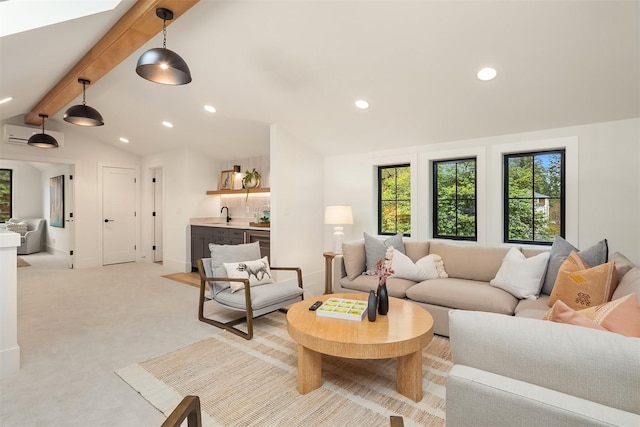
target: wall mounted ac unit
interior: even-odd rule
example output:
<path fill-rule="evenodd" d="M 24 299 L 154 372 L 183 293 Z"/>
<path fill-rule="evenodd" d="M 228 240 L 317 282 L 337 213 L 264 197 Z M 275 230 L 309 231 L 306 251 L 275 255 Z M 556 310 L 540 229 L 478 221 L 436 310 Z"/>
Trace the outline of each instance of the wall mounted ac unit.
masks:
<path fill-rule="evenodd" d="M 5 124 L 3 131 L 3 137 L 2 141 L 6 143 L 27 146 L 28 139 L 34 134 L 42 132 L 42 128 L 27 127 Z M 50 135 L 56 139 L 61 148 L 64 144 L 64 134 L 61 132 L 47 130 L 45 126 L 45 133 Z"/>

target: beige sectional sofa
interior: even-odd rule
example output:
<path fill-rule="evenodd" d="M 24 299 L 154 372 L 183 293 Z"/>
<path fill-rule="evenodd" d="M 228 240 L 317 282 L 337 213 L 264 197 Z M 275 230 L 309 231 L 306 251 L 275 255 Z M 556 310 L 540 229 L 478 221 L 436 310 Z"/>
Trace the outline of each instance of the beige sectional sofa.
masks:
<path fill-rule="evenodd" d="M 520 316 L 541 318 L 547 309 L 548 295 L 543 295 L 537 300 L 520 300 L 509 293 L 489 284 L 499 270 L 503 260 L 510 248 L 506 247 L 484 247 L 472 245 L 455 244 L 441 241 L 404 241 L 404 248 L 407 256 L 414 262 L 430 254 L 437 254 L 442 258 L 448 278 L 436 278 L 417 283 L 406 279 L 390 277 L 387 283 L 389 296 L 409 299 L 427 309 L 434 318 L 434 333 L 449 337 L 449 321 L 448 314 L 450 309 L 473 310 Z M 366 292 L 377 289 L 377 277 L 363 274 L 365 270 L 365 241 L 356 241 L 343 244 L 343 254 L 336 256 L 334 262 L 332 288 L 334 293 L 359 291 Z M 527 258 L 540 253 L 544 250 L 522 248 L 522 252 Z"/>

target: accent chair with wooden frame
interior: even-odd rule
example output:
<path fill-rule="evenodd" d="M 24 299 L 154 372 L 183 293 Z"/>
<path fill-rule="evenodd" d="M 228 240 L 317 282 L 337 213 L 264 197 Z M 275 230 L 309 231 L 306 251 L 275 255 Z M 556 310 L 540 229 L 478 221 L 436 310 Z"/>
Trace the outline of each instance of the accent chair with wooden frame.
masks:
<path fill-rule="evenodd" d="M 248 340 L 253 338 L 253 319 L 268 313 L 278 310 L 303 299 L 303 286 L 301 269 L 297 267 L 276 267 L 270 266 L 270 270 L 281 270 L 297 272 L 297 284 L 280 282 L 250 286 L 249 278 L 228 278 L 223 263 L 242 262 L 261 259 L 258 241 L 250 244 L 234 245 L 218 245 L 210 244 L 212 257 L 197 260 L 198 269 L 200 277 L 200 289 L 198 319 L 204 322 L 229 331 Z M 226 322 L 204 316 L 205 291 L 208 284 L 210 292 L 210 298 L 221 306 L 228 309 L 245 312 L 245 316 Z M 242 282 L 245 288 L 232 293 L 230 282 Z M 247 332 L 233 327 L 246 320 Z"/>

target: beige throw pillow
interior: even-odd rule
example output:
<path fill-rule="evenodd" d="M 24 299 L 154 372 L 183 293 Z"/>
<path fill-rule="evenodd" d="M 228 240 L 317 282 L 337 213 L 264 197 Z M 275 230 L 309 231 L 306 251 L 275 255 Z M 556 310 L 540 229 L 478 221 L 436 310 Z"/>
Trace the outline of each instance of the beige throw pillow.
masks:
<path fill-rule="evenodd" d="M 548 302 L 551 307 L 556 301 L 561 300 L 568 306 L 576 310 L 592 307 L 609 301 L 618 283 L 617 273 L 613 261 L 590 268 L 576 252 L 572 251 L 560 268 Z"/>

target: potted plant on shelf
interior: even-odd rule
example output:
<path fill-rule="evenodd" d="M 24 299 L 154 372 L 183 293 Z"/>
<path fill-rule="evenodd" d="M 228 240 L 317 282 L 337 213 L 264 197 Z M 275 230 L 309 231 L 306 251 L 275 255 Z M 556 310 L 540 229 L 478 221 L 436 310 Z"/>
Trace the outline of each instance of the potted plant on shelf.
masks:
<path fill-rule="evenodd" d="M 246 200 L 248 200 L 248 196 L 251 188 L 258 188 L 260 184 L 261 175 L 254 167 L 251 171 L 247 170 L 244 175 L 242 179 L 242 186 L 247 190 Z"/>

